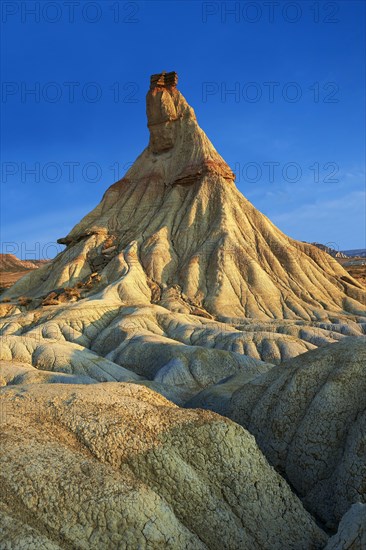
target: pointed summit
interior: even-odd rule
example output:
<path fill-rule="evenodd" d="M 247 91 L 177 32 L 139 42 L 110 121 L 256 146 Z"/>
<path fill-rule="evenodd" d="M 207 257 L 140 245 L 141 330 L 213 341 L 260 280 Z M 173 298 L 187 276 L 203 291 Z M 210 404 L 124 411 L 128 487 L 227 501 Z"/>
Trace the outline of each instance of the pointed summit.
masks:
<path fill-rule="evenodd" d="M 8 291 L 8 295 L 43 296 L 57 288 L 83 285 L 93 275 L 90 293 L 101 298 L 113 297 L 125 305 L 158 304 L 172 311 L 196 314 L 223 320 L 264 319 L 304 319 L 308 321 L 326 320 L 344 314 L 365 315 L 365 292 L 362 286 L 348 275 L 335 259 L 313 246 L 290 239 L 244 198 L 235 186 L 233 173 L 199 126 L 194 112 L 177 88 L 178 74 L 164 72 L 152 76 L 146 101 L 148 126 L 150 131 L 149 144 L 123 178 L 107 190 L 100 204 L 77 224 L 67 236 L 59 241 L 67 245 L 67 249 L 50 264 L 24 278 Z"/>
<path fill-rule="evenodd" d="M 165 165 L 167 179 L 172 178 L 168 183 L 187 183 L 196 177 L 209 172 L 215 172 L 232 181 L 236 178 L 231 170 L 215 149 L 198 125 L 194 111 L 177 88 L 178 76 L 176 72 L 162 73 L 151 76 L 150 89 L 146 98 L 146 106 L 148 126 L 150 133 L 150 138 L 148 150 L 152 155 L 151 160 L 156 163 L 155 155 L 164 155 L 161 159 Z M 172 156 L 174 166 L 167 166 L 172 163 L 167 162 Z M 166 155 L 169 151 L 172 155 Z"/>
<path fill-rule="evenodd" d="M 177 73 L 173 71 L 168 73 L 165 70 L 161 73 L 151 75 L 150 80 L 150 90 L 157 88 L 172 88 L 177 86 L 178 81 L 178 77 Z"/>
<path fill-rule="evenodd" d="M 150 132 L 150 140 L 149 147 L 152 152 L 156 154 L 165 152 L 174 147 L 177 135 L 177 121 L 185 116 L 195 115 L 177 89 L 178 77 L 177 73 L 173 72 L 168 73 L 163 72 L 151 76 L 150 83 L 150 89 L 146 98 L 148 127 Z"/>

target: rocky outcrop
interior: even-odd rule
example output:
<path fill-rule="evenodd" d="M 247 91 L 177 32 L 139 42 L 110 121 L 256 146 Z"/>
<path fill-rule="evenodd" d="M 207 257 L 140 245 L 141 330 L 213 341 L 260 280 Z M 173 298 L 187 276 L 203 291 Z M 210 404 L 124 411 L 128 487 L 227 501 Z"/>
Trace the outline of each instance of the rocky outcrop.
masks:
<path fill-rule="evenodd" d="M 289 239 L 238 192 L 232 172 L 198 125 L 194 112 L 178 90 L 176 73 L 153 75 L 146 100 L 150 143 L 123 178 L 107 189 L 99 205 L 59 241 L 67 246 L 52 262 L 30 272 L 2 295 L 0 369 L 3 463 L 0 470 L 2 492 L 0 508 L 4 526 L 0 548 L 156 548 L 306 550 L 324 548 L 328 538 L 318 524 L 334 533 L 339 521 L 353 503 L 364 500 L 365 371 L 363 367 L 366 326 L 365 290 L 329 255 L 314 246 Z M 236 421 L 209 412 L 179 408 L 186 405 L 210 408 Z"/>
<path fill-rule="evenodd" d="M 341 521 L 336 535 L 330 538 L 327 545 L 324 550 L 364 550 L 366 547 L 366 504 L 357 503 L 353 505 L 347 513 L 343 517 Z"/>
<path fill-rule="evenodd" d="M 241 427 L 212 413 L 180 409 L 150 390 L 133 385 L 112 383 L 107 386 L 99 384 L 91 386 L 36 385 L 21 390 L 10 388 L 2 392 L 2 411 L 6 411 L 6 418 L 2 425 L 1 500 L 6 519 L 1 548 L 8 537 L 22 548 L 44 544 L 43 548 L 87 548 L 91 549 L 150 548 L 236 549 L 249 547 L 260 550 L 323 548 L 327 539 L 282 478 L 270 467 L 257 447 L 254 438 Z"/>
<path fill-rule="evenodd" d="M 354 502 L 366 502 L 366 456 L 364 451 L 366 427 L 366 338 L 347 338 L 341 342 L 309 352 L 270 370 L 266 373 L 256 377 L 239 374 L 195 397 L 188 405 L 209 408 L 225 414 L 248 429 L 256 438 L 258 444 L 268 459 L 289 481 L 308 509 L 331 529 L 335 528 L 342 517 Z"/>

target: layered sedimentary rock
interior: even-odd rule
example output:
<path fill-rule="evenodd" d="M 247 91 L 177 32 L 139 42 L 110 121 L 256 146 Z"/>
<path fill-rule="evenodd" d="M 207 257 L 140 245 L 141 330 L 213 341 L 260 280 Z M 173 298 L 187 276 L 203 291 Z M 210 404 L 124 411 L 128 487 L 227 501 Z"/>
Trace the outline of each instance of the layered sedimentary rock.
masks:
<path fill-rule="evenodd" d="M 365 290 L 330 256 L 312 245 L 292 240 L 285 235 L 241 195 L 235 185 L 233 173 L 198 125 L 194 112 L 176 86 L 177 78 L 174 72 L 153 76 L 151 87 L 147 95 L 147 115 L 150 138 L 149 144 L 123 178 L 107 190 L 100 204 L 74 227 L 70 233 L 59 241 L 68 247 L 52 263 L 22 279 L 4 296 L 15 297 L 25 293 L 29 297 L 45 296 L 56 288 L 75 286 L 93 273 L 99 276 L 90 292 L 94 293 L 102 289 L 105 297 L 110 290 L 123 304 L 158 303 L 171 310 L 191 313 L 196 309 L 223 320 L 248 318 L 263 319 L 305 319 L 309 321 L 326 320 L 333 316 L 342 316 L 346 312 L 356 316 L 365 315 Z M 130 288 L 126 297 L 124 279 Z M 130 286 L 139 289 L 134 294 Z"/>

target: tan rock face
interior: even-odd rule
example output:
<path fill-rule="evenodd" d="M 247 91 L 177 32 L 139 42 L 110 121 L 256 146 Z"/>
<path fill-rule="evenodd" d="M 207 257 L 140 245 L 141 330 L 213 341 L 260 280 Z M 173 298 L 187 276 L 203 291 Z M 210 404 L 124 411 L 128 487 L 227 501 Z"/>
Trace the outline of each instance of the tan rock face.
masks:
<path fill-rule="evenodd" d="M 250 547 L 258 550 L 292 548 L 303 550 L 322 548 L 327 538 L 291 492 L 285 481 L 270 467 L 256 446 L 254 438 L 242 428 L 229 421 L 207 412 L 182 410 L 146 388 L 125 384 L 110 384 L 107 388 L 101 384 L 89 386 L 36 385 L 23 390 L 9 389 L 2 394 L 2 410 L 6 410 L 6 421 L 2 427 L 2 461 L 1 468 L 5 522 L 1 548 L 8 536 L 25 549 L 24 540 L 32 540 L 34 545 L 46 542 L 45 548 L 135 549 L 139 547 L 157 549 L 163 548 L 234 549 Z"/>
<path fill-rule="evenodd" d="M 176 123 L 180 118 L 192 116 L 189 107 L 180 101 L 181 96 L 176 88 L 177 78 L 168 78 L 160 75 L 159 79 L 154 81 L 154 76 L 150 79 L 152 80 L 151 87 L 146 99 L 148 125 L 150 132 L 150 139 L 149 148 L 154 153 L 161 153 L 173 148 L 176 138 L 176 134 L 178 129 Z"/>
<path fill-rule="evenodd" d="M 145 287 L 147 279 L 163 289 L 175 287 L 186 297 L 186 301 L 221 319 L 303 319 L 315 321 L 346 312 L 357 315 L 366 315 L 365 290 L 343 270 L 336 260 L 314 246 L 289 239 L 243 197 L 235 186 L 233 173 L 198 125 L 194 112 L 177 88 L 176 73 L 154 75 L 147 97 L 147 115 L 151 142 L 122 179 L 107 190 L 100 204 L 82 220 L 62 241 L 69 246 L 53 262 L 21 280 L 4 296 L 18 296 L 25 293 L 31 297 L 44 295 L 60 287 L 71 287 L 97 270 L 101 277 L 103 286 L 127 275 L 123 270 L 114 268 L 119 263 L 127 263 L 131 242 L 135 248 L 137 270 L 134 285 Z M 176 296 L 165 293 L 163 306 L 176 310 Z M 121 302 L 126 303 L 125 293 L 122 289 Z M 183 304 L 179 311 L 191 312 Z M 119 295 L 121 287 L 117 285 L 115 296 Z M 152 298 L 143 292 L 148 303 Z"/>

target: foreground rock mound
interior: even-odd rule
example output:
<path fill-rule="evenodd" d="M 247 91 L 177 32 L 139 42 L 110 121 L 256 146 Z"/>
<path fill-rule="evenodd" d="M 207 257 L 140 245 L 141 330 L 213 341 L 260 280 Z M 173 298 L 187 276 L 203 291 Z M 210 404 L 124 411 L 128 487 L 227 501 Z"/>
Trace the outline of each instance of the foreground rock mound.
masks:
<path fill-rule="evenodd" d="M 5 519 L 1 545 L 10 537 L 22 548 L 44 544 L 45 548 L 88 548 L 92 549 L 133 548 L 191 548 L 230 549 L 249 548 L 274 550 L 286 548 L 295 550 L 324 547 L 327 537 L 316 525 L 282 478 L 270 467 L 256 445 L 254 438 L 240 426 L 209 412 L 182 410 L 150 390 L 133 385 L 112 383 L 107 385 L 80 386 L 40 385 L 5 390 L 2 394 L 2 410 L 7 412 L 3 423 L 1 476 L 2 494 L 2 513 Z"/>
<path fill-rule="evenodd" d="M 207 390 L 195 398 L 190 404 L 219 411 L 244 426 L 255 435 L 258 444 L 268 459 L 288 480 L 302 498 L 306 507 L 330 528 L 334 528 L 353 503 L 358 502 L 366 503 L 366 457 L 365 448 L 366 424 L 366 338 L 348 338 L 344 341 L 302 355 L 262 375 L 246 380 L 243 375 L 234 376 L 227 381 Z"/>

